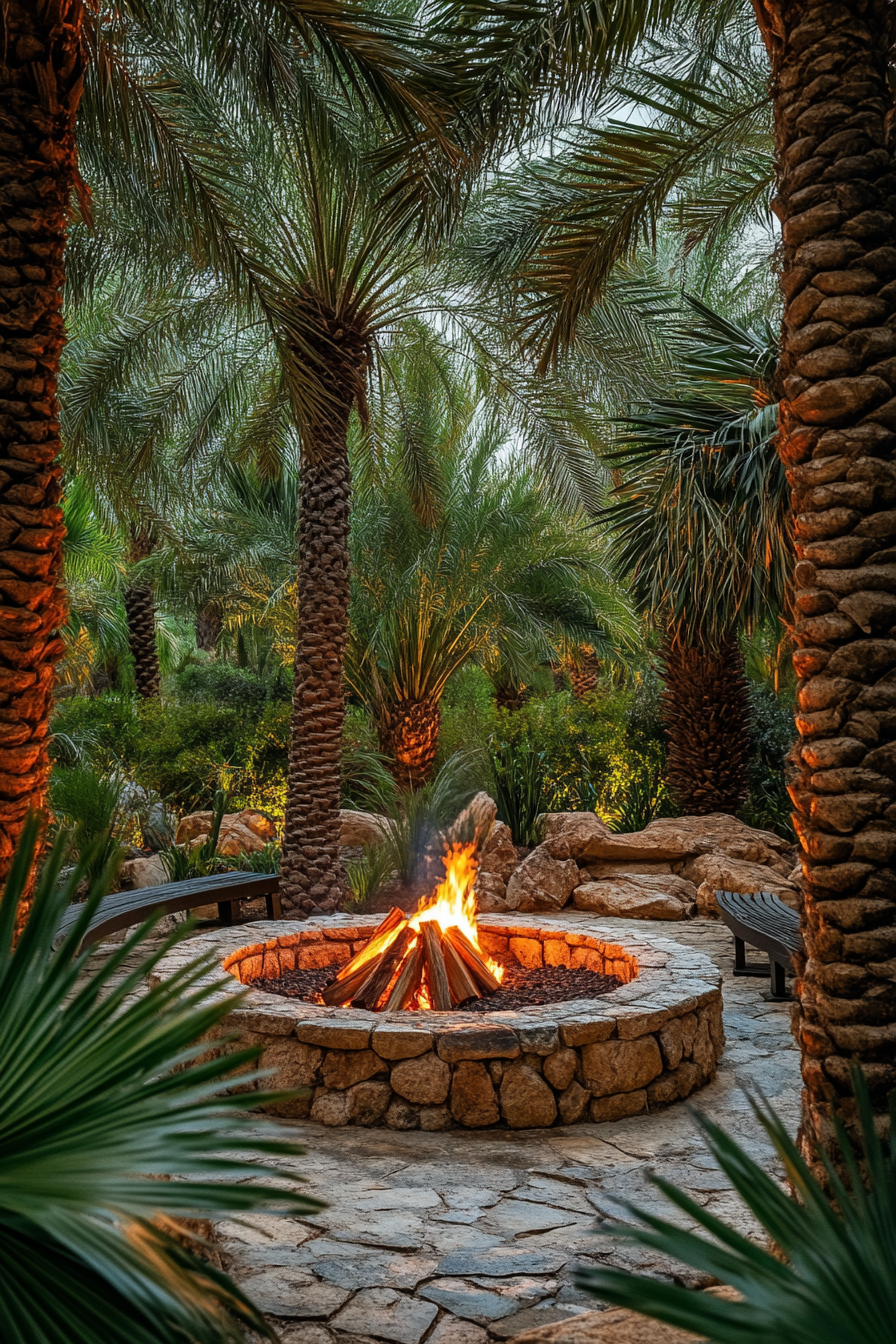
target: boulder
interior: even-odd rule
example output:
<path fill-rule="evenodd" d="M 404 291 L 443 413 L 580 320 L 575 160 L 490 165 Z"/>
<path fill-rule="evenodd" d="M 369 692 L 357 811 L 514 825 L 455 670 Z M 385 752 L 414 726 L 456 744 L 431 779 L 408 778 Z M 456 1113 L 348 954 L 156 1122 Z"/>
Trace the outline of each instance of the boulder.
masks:
<path fill-rule="evenodd" d="M 156 854 L 129 859 L 122 864 L 118 876 L 119 890 L 133 890 L 168 884 L 169 877 L 162 861 Z"/>
<path fill-rule="evenodd" d="M 574 858 L 554 858 L 550 848 L 557 849 L 556 844 L 547 841 L 534 849 L 520 864 L 511 876 L 507 884 L 505 898 L 508 907 L 513 910 L 527 911 L 547 911 L 559 909 L 566 905 L 573 891 L 581 880 L 578 866 Z"/>
<path fill-rule="evenodd" d="M 480 875 L 488 874 L 506 882 L 520 863 L 509 826 L 500 821 L 495 821 L 490 834 L 480 854 Z"/>
<path fill-rule="evenodd" d="M 479 871 L 474 889 L 479 913 L 502 913 L 507 912 L 511 909 L 506 900 L 506 883 L 502 878 L 494 874 Z"/>
<path fill-rule="evenodd" d="M 669 861 L 655 862 L 624 860 L 599 860 L 588 864 L 584 871 L 595 881 L 621 877 L 625 878 L 630 875 L 659 876 L 673 873 L 672 865 Z"/>
<path fill-rule="evenodd" d="M 634 918 L 679 920 L 694 914 L 697 897 L 696 885 L 675 874 L 623 873 L 616 877 L 582 884 L 574 893 L 574 902 L 578 908 L 603 914 Z"/>
<path fill-rule="evenodd" d="M 269 815 L 256 809 L 247 808 L 237 813 L 224 815 L 219 833 L 217 852 L 229 857 L 236 857 L 241 854 L 259 852 L 270 842 L 277 838 L 276 825 Z M 208 810 L 187 815 L 179 823 L 175 837 L 175 844 L 193 847 L 205 840 L 211 832 L 214 815 Z"/>
<path fill-rule="evenodd" d="M 657 1039 L 649 1035 L 631 1040 L 609 1040 L 583 1046 L 581 1052 L 585 1084 L 594 1097 L 603 1097 L 642 1089 L 663 1071 L 663 1062 Z"/>
<path fill-rule="evenodd" d="M 691 860 L 682 871 L 688 879 L 697 884 L 697 898 L 698 913 L 704 917 L 720 917 L 714 891 L 721 890 L 749 893 L 768 890 L 796 909 L 798 901 L 798 889 L 789 879 L 766 865 L 729 858 L 725 853 L 714 852 L 701 855 Z"/>
<path fill-rule="evenodd" d="M 387 833 L 388 825 L 386 819 L 376 814 L 344 809 L 339 812 L 340 822 L 340 833 L 339 846 L 345 848 L 353 847 L 357 848 L 381 842 Z"/>
<path fill-rule="evenodd" d="M 601 915 L 638 919 L 679 921 L 687 917 L 694 908 L 694 903 L 685 903 L 670 891 L 642 886 L 633 878 L 626 880 L 621 878 L 610 881 L 588 882 L 576 888 L 573 894 L 573 902 L 576 908 Z M 692 888 L 694 892 L 696 901 L 696 888 Z"/>
<path fill-rule="evenodd" d="M 792 843 L 772 832 L 752 827 L 729 814 L 711 814 L 701 817 L 659 818 L 650 823 L 644 833 L 660 838 L 675 836 L 678 843 L 688 846 L 692 854 L 720 851 L 733 858 L 772 865 L 787 864 L 781 871 L 785 874 L 792 865 L 794 853 Z"/>
<path fill-rule="evenodd" d="M 457 843 L 466 844 L 474 841 L 479 849 L 490 835 L 496 818 L 497 804 L 486 792 L 480 790 L 462 810 L 452 824 L 443 830 L 443 838 L 447 844 Z"/>
<path fill-rule="evenodd" d="M 576 861 L 581 862 L 598 857 L 597 848 L 600 842 L 613 834 L 606 825 L 593 812 L 543 813 L 543 841 L 564 840 L 569 846 L 571 855 Z"/>

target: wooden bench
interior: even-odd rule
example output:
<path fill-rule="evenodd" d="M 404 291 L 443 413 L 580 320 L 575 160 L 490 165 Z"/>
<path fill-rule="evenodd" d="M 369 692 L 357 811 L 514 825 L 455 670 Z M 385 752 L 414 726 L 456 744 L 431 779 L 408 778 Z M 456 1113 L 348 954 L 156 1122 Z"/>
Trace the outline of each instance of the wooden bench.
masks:
<path fill-rule="evenodd" d="M 174 913 L 216 903 L 221 923 L 228 925 L 238 922 L 240 902 L 265 897 L 267 918 L 274 919 L 282 918 L 278 874 L 231 872 L 140 889 L 110 893 L 102 899 L 88 926 L 80 946 L 85 947 L 116 931 L 140 924 L 155 912 Z M 56 947 L 84 912 L 83 904 L 73 903 L 64 912 L 54 939 Z"/>
<path fill-rule="evenodd" d="M 786 970 L 791 967 L 793 954 L 803 950 L 799 916 L 774 895 L 766 892 L 748 894 L 716 891 L 715 895 L 723 920 L 734 935 L 735 949 L 734 976 L 763 976 L 770 973 L 769 1001 L 789 1000 L 785 981 Z M 769 954 L 769 968 L 748 965 L 745 956 L 745 942 Z"/>

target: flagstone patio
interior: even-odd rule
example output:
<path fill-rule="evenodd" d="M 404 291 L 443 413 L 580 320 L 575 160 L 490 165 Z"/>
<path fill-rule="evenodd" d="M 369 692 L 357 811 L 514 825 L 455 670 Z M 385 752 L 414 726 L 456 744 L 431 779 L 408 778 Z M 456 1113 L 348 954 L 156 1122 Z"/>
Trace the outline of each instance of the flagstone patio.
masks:
<path fill-rule="evenodd" d="M 571 1282 L 574 1265 L 598 1258 L 698 1285 L 697 1278 L 654 1255 L 633 1250 L 593 1231 L 622 1210 L 620 1199 L 668 1209 L 645 1178 L 651 1169 L 685 1187 L 696 1201 L 744 1227 L 742 1209 L 702 1146 L 687 1106 L 679 1104 L 658 1113 L 607 1124 L 584 1124 L 550 1129 L 423 1132 L 357 1128 L 324 1128 L 301 1121 L 282 1121 L 307 1144 L 307 1156 L 290 1165 L 329 1207 L 315 1218 L 296 1220 L 256 1217 L 217 1225 L 230 1271 L 276 1323 L 285 1344 L 356 1344 L 370 1340 L 407 1344 L 487 1344 L 595 1307 Z M 663 936 L 708 953 L 722 970 L 727 1047 L 716 1080 L 696 1094 L 694 1102 L 770 1166 L 772 1158 L 742 1089 L 760 1087 L 795 1132 L 799 1107 L 798 1053 L 791 1037 L 789 1004 L 767 1004 L 760 996 L 762 981 L 732 978 L 732 936 L 716 921 L 662 924 Z M 620 940 L 644 930 L 638 921 L 617 920 Z M 566 926 L 574 915 L 557 915 L 557 925 Z"/>

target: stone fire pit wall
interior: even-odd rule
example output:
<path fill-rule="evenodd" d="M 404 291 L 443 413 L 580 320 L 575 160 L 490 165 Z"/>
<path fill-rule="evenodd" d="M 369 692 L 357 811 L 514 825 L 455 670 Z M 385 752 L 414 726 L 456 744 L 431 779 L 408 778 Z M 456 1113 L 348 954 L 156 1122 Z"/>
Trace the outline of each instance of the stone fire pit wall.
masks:
<path fill-rule="evenodd" d="M 504 1012 L 404 1012 L 388 1014 L 325 1008 L 251 989 L 244 1005 L 230 1014 L 221 1033 L 238 1033 L 230 1050 L 250 1044 L 263 1046 L 262 1067 L 276 1070 L 264 1088 L 307 1088 L 306 1096 L 271 1107 L 273 1112 L 332 1126 L 355 1125 L 432 1130 L 500 1125 L 521 1128 L 614 1120 L 652 1111 L 690 1094 L 713 1077 L 724 1046 L 720 977 L 709 957 L 653 934 L 628 937 L 622 947 L 610 924 L 526 923 L 518 917 L 490 916 L 480 922 L 481 944 L 499 961 L 533 967 L 545 965 L 584 967 L 618 976 L 626 983 L 606 996 Z M 216 930 L 179 946 L 158 967 L 158 976 L 213 947 L 226 970 L 243 983 L 291 969 L 346 963 L 374 932 L 377 920 L 343 916 L 303 923 L 265 922 L 252 926 L 260 941 L 240 946 L 247 930 Z"/>

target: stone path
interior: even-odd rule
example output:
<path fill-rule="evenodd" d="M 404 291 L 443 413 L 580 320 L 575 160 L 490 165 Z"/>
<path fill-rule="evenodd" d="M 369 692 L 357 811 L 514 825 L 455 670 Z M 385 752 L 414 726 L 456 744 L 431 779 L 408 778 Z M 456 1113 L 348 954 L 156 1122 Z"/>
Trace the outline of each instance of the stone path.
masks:
<path fill-rule="evenodd" d="M 366 1344 L 370 1340 L 407 1344 L 483 1344 L 596 1307 L 572 1285 L 573 1265 L 599 1259 L 699 1284 L 669 1263 L 594 1234 L 595 1227 L 620 1210 L 620 1198 L 670 1211 L 644 1178 L 650 1168 L 683 1186 L 701 1205 L 745 1228 L 743 1211 L 700 1143 L 686 1106 L 680 1103 L 660 1113 L 613 1123 L 529 1131 L 486 1130 L 433 1133 L 354 1128 L 323 1129 L 300 1121 L 283 1121 L 307 1146 L 307 1156 L 289 1165 L 329 1207 L 316 1217 L 299 1221 L 258 1216 L 217 1225 L 230 1270 L 275 1322 L 285 1344 Z M 772 1158 L 741 1089 L 758 1085 L 795 1133 L 799 1106 L 799 1058 L 789 1031 L 789 1005 L 763 1002 L 763 981 L 731 977 L 732 941 L 727 929 L 711 920 L 648 926 L 710 955 L 723 970 L 727 1049 L 716 1081 L 695 1095 L 696 1104 L 770 1167 Z M 642 922 L 618 920 L 620 940 L 645 928 Z M 569 924 L 576 915 L 539 916 L 539 921 Z"/>

